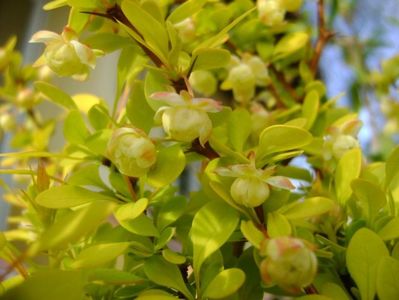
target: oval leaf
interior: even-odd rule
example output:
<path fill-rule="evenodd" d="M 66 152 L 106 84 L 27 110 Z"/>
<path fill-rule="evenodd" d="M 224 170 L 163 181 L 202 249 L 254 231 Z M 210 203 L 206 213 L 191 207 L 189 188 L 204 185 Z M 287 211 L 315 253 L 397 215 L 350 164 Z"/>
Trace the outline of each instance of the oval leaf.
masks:
<path fill-rule="evenodd" d="M 268 214 L 267 222 L 267 226 L 269 237 L 273 238 L 281 236 L 287 236 L 291 235 L 291 226 L 289 222 L 285 216 L 279 213 L 275 212 Z"/>
<path fill-rule="evenodd" d="M 259 147 L 257 153 L 257 158 L 258 160 L 265 156 L 273 153 L 287 151 L 297 149 L 307 145 L 311 142 L 312 138 L 311 134 L 305 130 L 297 127 L 285 125 L 273 125 L 263 130 L 260 136 Z"/>
<path fill-rule="evenodd" d="M 363 228 L 355 233 L 349 244 L 346 255 L 347 266 L 350 274 L 358 286 L 362 300 L 373 300 L 376 292 L 376 285 L 378 266 L 382 258 L 390 255 L 384 243 L 379 236 L 369 229 Z"/>
<path fill-rule="evenodd" d="M 69 244 L 78 240 L 97 228 L 111 213 L 114 209 L 116 205 L 115 203 L 108 201 L 96 201 L 76 211 L 72 211 L 61 217 L 44 232 L 39 238 L 37 242 L 32 245 L 28 252 L 29 255 L 34 255 L 43 250 L 52 249 L 61 249 L 65 247 Z"/>
<path fill-rule="evenodd" d="M 346 202 L 351 195 L 352 191 L 351 184 L 353 180 L 359 177 L 361 169 L 361 164 L 362 156 L 360 148 L 355 148 L 346 152 L 341 158 L 336 169 L 335 176 L 335 182 L 337 198 L 342 204 Z"/>
<path fill-rule="evenodd" d="M 125 204 L 120 206 L 116 212 L 115 213 L 115 217 L 116 217 L 118 221 L 123 221 L 136 218 L 142 214 L 144 212 L 148 205 L 148 199 L 146 198 L 142 198 L 134 202 Z"/>
<path fill-rule="evenodd" d="M 184 282 L 182 276 L 178 267 L 177 266 L 166 261 L 160 256 L 153 256 L 145 262 L 144 267 L 144 271 L 146 275 L 149 279 L 155 283 L 166 287 L 175 289 L 183 293 L 184 296 L 188 299 L 194 299 Z"/>
<path fill-rule="evenodd" d="M 255 247 L 259 249 L 262 242 L 265 238 L 264 234 L 257 228 L 253 222 L 254 221 L 248 220 L 250 221 L 242 221 L 240 227 L 240 229 L 246 239 Z"/>
<path fill-rule="evenodd" d="M 287 219 L 292 220 L 302 219 L 317 216 L 325 213 L 331 210 L 334 206 L 334 202 L 330 199 L 323 197 L 311 197 L 313 198 L 308 198 L 303 201 L 298 201 L 290 205 L 285 207 L 280 211 Z"/>
<path fill-rule="evenodd" d="M 53 187 L 49 189 L 44 191 L 37 196 L 35 200 L 39 205 L 49 208 L 57 209 L 74 207 L 95 201 L 101 201 L 101 200 L 114 202 L 116 200 L 114 198 L 76 186 L 65 185 L 61 186 Z"/>
<path fill-rule="evenodd" d="M 38 81 L 34 83 L 34 85 L 36 89 L 37 89 L 41 92 L 52 102 L 65 108 L 69 110 L 78 110 L 77 106 L 71 97 L 66 93 L 57 87 L 46 82 Z"/>
<path fill-rule="evenodd" d="M 155 187 L 163 187 L 175 181 L 184 169 L 186 162 L 184 153 L 178 144 L 165 148 L 160 149 L 157 155 L 157 161 L 154 168 L 149 171 L 147 177 L 149 184 Z"/>
<path fill-rule="evenodd" d="M 218 274 L 216 276 L 210 283 L 205 290 L 203 296 L 206 298 L 218 299 L 226 297 L 236 292 L 241 286 L 245 280 L 245 273 L 240 269 L 234 268 L 224 270 Z"/>
<path fill-rule="evenodd" d="M 399 217 L 395 217 L 386 224 L 383 228 L 378 231 L 378 234 L 384 241 L 391 240 L 395 239 L 399 237 Z"/>
<path fill-rule="evenodd" d="M 75 260 L 71 265 L 72 268 L 80 268 L 95 267 L 100 266 L 113 260 L 122 254 L 128 249 L 129 243 L 111 243 L 107 244 L 101 244 L 89 247 L 81 251 Z"/>
<path fill-rule="evenodd" d="M 226 242 L 237 226 L 239 219 L 238 213 L 233 209 L 222 202 L 217 201 L 213 201 L 203 206 L 196 214 L 194 217 L 191 229 L 190 235 L 193 245 L 193 265 L 197 280 L 198 280 L 200 269 L 205 259 L 217 250 Z"/>
<path fill-rule="evenodd" d="M 380 300 L 386 300 L 399 299 L 399 287 L 398 283 L 399 277 L 399 263 L 396 259 L 389 257 L 382 257 L 378 272 L 377 281 L 377 293 Z"/>

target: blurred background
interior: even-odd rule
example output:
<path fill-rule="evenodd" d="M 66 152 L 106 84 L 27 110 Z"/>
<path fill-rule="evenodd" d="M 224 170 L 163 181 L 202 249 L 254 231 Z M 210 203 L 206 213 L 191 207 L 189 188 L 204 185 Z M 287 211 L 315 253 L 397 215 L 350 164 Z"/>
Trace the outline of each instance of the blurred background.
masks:
<path fill-rule="evenodd" d="M 384 149 L 391 149 L 393 145 L 399 141 L 397 134 L 399 126 L 398 86 L 384 94 L 385 110 L 398 107 L 398 113 L 381 113 L 381 97 L 369 80 L 371 73 L 380 71 L 382 62 L 394 56 L 399 54 L 399 0 L 386 0 L 382 1 L 368 0 L 325 0 L 327 8 L 327 17 L 330 26 L 336 33 L 335 37 L 326 48 L 322 56 L 320 74 L 323 79 L 327 82 L 328 96 L 333 97 L 343 93 L 339 101 L 339 105 L 351 107 L 354 111 L 358 111 L 364 125 L 360 133 L 360 138 L 364 151 L 377 159 L 385 156 Z M 0 45 L 4 44 L 12 34 L 18 37 L 17 48 L 24 54 L 24 63 L 31 63 L 35 61 L 43 49 L 42 45 L 33 45 L 28 43 L 29 39 L 36 31 L 45 29 L 61 33 L 63 26 L 67 23 L 68 9 L 63 8 L 48 12 L 41 10 L 47 0 L 0 0 Z M 68 79 L 56 80 L 55 84 L 71 94 L 82 93 L 93 93 L 109 102 L 113 100 L 115 94 L 116 78 L 116 64 L 118 52 L 99 59 L 96 68 L 90 76 L 89 80 L 82 83 Z M 304 16 L 315 23 L 316 19 L 316 0 L 306 0 L 303 9 Z M 0 200 L 0 230 L 6 226 L 5 220 L 8 210 L 4 202 Z M 57 112 L 55 107 L 44 103 L 41 108 L 47 116 Z M 0 146 L 1 152 L 8 152 L 13 150 L 7 148 L 7 135 Z M 58 133 L 53 143 L 55 147 L 63 138 L 62 133 Z M 360 103 L 364 104 L 359 111 Z M 399 72 L 399 63 L 396 71 Z M 0 199 L 2 191 L 0 187 Z M 1 179 L 7 180 L 6 176 Z"/>

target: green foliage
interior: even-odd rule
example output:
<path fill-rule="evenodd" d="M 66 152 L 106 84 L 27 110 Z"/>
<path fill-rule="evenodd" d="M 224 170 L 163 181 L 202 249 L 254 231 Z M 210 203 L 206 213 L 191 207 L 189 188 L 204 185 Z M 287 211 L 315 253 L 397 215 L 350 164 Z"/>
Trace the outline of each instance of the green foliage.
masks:
<path fill-rule="evenodd" d="M 339 14 L 345 19 L 351 15 L 346 1 L 332 1 L 330 10 L 322 6 L 318 13 L 325 10 L 325 28 L 315 28 L 311 21 L 301 0 L 170 1 L 140 0 L 54 0 L 44 5 L 45 11 L 65 7 L 70 10 L 68 22 L 62 34 L 42 30 L 32 37 L 32 41 L 45 43 L 44 52 L 33 65 L 22 65 L 22 55 L 15 50 L 16 38 L 10 38 L 0 50 L 0 140 L 9 144 L 13 152 L 0 154 L 0 174 L 12 178 L 0 183 L 4 190 L 3 199 L 15 207 L 8 218 L 11 227 L 0 233 L 0 260 L 7 266 L 0 274 L 0 299 L 94 299 L 138 299 L 145 300 L 198 299 L 263 299 L 267 295 L 319 300 L 338 299 L 398 299 L 399 247 L 399 148 L 387 142 L 387 133 L 375 137 L 383 147 L 379 156 L 373 156 L 361 149 L 357 137 L 361 124 L 357 114 L 336 105 L 339 95 L 331 98 L 319 73 L 318 62 L 325 43 L 337 43 L 355 67 L 356 80 L 352 84 L 353 108 L 367 107 L 371 88 L 378 96 L 390 130 L 397 131 L 399 107 L 391 94 L 399 74 L 397 55 L 381 63 L 381 71 L 367 71 L 367 63 L 348 50 L 339 35 L 330 40 L 334 18 Z M 90 94 L 69 95 L 53 82 L 54 75 L 83 81 L 95 66 L 96 60 L 112 52 L 119 56 L 116 64 L 116 94 L 113 102 Z M 52 116 L 47 116 L 42 107 L 54 104 L 61 108 Z M 53 136 L 63 131 L 64 145 L 53 146 Z M 354 48 L 365 52 L 369 47 L 358 40 Z"/>

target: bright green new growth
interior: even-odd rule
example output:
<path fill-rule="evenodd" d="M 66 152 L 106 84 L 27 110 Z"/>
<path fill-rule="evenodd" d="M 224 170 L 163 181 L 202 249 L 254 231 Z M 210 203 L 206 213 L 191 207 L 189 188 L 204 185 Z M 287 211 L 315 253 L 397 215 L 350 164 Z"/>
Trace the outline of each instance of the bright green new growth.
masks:
<path fill-rule="evenodd" d="M 335 104 L 338 98 L 328 99 L 325 84 L 318 74 L 320 54 L 333 34 L 329 28 L 337 14 L 348 14 L 346 1 L 332 1 L 334 5 L 328 11 L 321 0 L 317 0 L 319 21 L 318 28 L 312 26 L 302 9 L 302 0 L 173 1 L 169 0 L 55 0 L 47 3 L 43 9 L 51 10 L 66 6 L 70 9 L 68 22 L 62 34 L 42 30 L 32 37 L 32 41 L 45 43 L 43 54 L 34 65 L 23 66 L 13 37 L 0 50 L 0 70 L 3 75 L 0 91 L 0 138 L 6 133 L 15 152 L 1 153 L 0 174 L 12 175 L 13 183 L 9 188 L 3 181 L 4 200 L 16 207 L 9 217 L 10 228 L 0 233 L 0 260 L 6 267 L 0 274 L 0 300 L 19 299 L 29 300 L 132 299 L 150 300 L 195 299 L 262 300 L 266 295 L 285 296 L 301 299 L 337 299 L 388 300 L 399 299 L 397 280 L 399 272 L 399 148 L 386 150 L 374 161 L 362 152 L 357 137 L 361 124 L 357 114 Z M 117 91 L 111 106 L 97 96 L 88 94 L 70 95 L 51 82 L 55 76 L 86 80 L 100 57 L 119 50 L 117 66 Z M 387 132 L 397 132 L 393 101 L 389 91 L 397 79 L 399 60 L 395 56 L 382 64 L 382 72 L 359 70 L 359 81 L 375 88 L 388 119 Z M 46 101 L 59 106 L 62 113 L 50 120 L 44 119 L 38 105 Z M 62 127 L 66 143 L 56 152 L 49 149 L 56 127 Z"/>

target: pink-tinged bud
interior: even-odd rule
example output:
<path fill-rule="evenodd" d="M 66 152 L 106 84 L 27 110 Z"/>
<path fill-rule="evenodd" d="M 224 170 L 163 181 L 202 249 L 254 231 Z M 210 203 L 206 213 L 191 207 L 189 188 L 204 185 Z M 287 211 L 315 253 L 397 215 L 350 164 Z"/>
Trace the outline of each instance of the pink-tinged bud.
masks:
<path fill-rule="evenodd" d="M 162 124 L 165 131 L 172 139 L 183 142 L 191 142 L 198 137 L 203 144 L 206 141 L 211 133 L 212 129 L 212 124 L 210 119 L 207 113 L 200 109 L 188 107 L 181 106 L 179 107 L 170 107 L 166 109 L 163 113 L 162 118 Z"/>
<path fill-rule="evenodd" d="M 125 127 L 115 130 L 108 144 L 108 153 L 111 160 L 122 174 L 133 177 L 139 177 L 145 175 L 152 165 L 153 166 L 156 160 L 156 148 L 152 141 L 146 136 L 144 132 L 134 128 L 127 128 Z"/>
<path fill-rule="evenodd" d="M 37 103 L 38 99 L 38 98 L 37 94 L 31 89 L 29 88 L 25 88 L 18 91 L 18 92 L 15 99 L 16 100 L 16 104 L 21 107 L 28 108 L 32 107 L 33 105 Z"/>
<path fill-rule="evenodd" d="M 269 185 L 260 179 L 253 177 L 244 177 L 242 178 L 237 178 L 233 183 L 230 190 L 232 198 L 237 204 L 242 205 L 248 207 L 256 207 L 262 204 L 269 197 L 270 191 Z"/>
<path fill-rule="evenodd" d="M 276 284 L 282 288 L 291 292 L 299 292 L 301 288 L 305 287 L 311 284 L 317 272 L 317 259 L 313 251 L 300 239 L 289 237 L 280 237 L 267 241 L 261 251 L 261 255 L 265 255 L 267 257 L 261 262 L 260 269 L 262 277 L 265 284 L 270 285 Z"/>
<path fill-rule="evenodd" d="M 66 28 L 61 35 L 48 31 L 40 31 L 34 34 L 30 42 L 37 43 L 45 43 L 46 45 L 43 55 L 36 63 L 36 65 L 41 65 L 45 64 L 54 72 L 60 76 L 70 76 L 75 79 L 82 80 L 86 79 L 89 73 L 90 68 L 94 68 L 96 61 L 96 52 L 85 45 L 77 41 L 75 34 L 71 29 Z"/>

